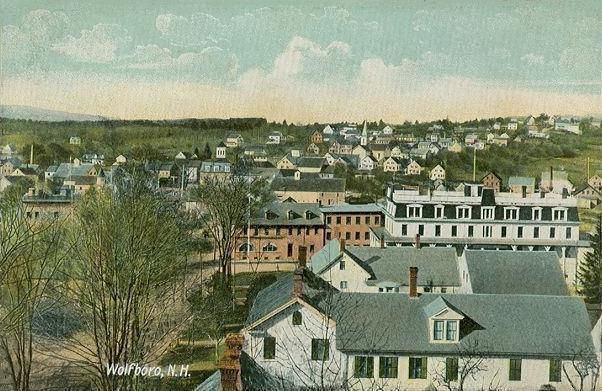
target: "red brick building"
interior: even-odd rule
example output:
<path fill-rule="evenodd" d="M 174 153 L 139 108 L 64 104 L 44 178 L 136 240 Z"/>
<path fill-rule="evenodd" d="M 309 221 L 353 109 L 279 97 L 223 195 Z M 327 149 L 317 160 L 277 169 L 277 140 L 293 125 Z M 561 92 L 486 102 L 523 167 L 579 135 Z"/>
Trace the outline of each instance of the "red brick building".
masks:
<path fill-rule="evenodd" d="M 319 208 L 323 214 L 326 226 L 325 233 L 325 242 L 334 239 L 345 239 L 349 245 L 360 246 L 368 246 L 370 243 L 370 228 L 382 227 L 384 223 L 384 216 L 380 205 L 374 204 L 344 204 Z"/>

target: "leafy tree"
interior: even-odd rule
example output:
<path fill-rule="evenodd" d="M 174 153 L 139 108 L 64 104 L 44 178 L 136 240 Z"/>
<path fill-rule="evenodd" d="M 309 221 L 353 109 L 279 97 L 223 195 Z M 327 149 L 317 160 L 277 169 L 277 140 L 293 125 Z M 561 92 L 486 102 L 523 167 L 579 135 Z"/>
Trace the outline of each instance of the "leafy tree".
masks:
<path fill-rule="evenodd" d="M 591 303 L 602 303 L 602 281 L 601 277 L 602 263 L 602 216 L 600 216 L 594 232 L 591 236 L 591 250 L 586 254 L 582 263 L 581 263 L 577 272 L 577 277 L 581 285 L 579 293 L 585 296 L 586 300 Z"/>

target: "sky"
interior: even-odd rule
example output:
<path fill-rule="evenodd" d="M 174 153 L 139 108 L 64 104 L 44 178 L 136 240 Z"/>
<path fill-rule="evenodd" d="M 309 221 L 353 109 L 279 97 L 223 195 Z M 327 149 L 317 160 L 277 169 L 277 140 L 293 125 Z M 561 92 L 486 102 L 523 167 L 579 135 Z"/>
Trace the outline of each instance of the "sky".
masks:
<path fill-rule="evenodd" d="M 200 0 L 55 0 L 51 1 L 3 0 L 0 6 L 0 103 L 130 119 L 137 118 L 159 119 L 198 117 L 264 117 L 269 120 L 301 123 L 374 120 L 398 123 L 407 120 L 462 119 L 546 113 L 583 115 L 602 114 L 602 1 L 525 0 L 454 0 L 291 1 L 285 0 L 206 1 Z"/>

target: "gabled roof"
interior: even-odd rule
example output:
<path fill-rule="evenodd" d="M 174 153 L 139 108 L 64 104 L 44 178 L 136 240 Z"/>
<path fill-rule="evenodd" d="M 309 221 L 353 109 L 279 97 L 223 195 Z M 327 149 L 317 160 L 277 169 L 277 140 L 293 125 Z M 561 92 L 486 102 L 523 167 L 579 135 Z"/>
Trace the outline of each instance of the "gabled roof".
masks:
<path fill-rule="evenodd" d="M 337 178 L 301 178 L 301 179 L 285 178 L 274 178 L 271 185 L 271 189 L 274 191 L 288 191 L 311 192 L 345 192 L 345 179 Z"/>
<path fill-rule="evenodd" d="M 273 202 L 261 209 L 251 220 L 252 225 L 303 225 L 323 225 L 322 214 L 317 203 L 287 203 Z"/>
<path fill-rule="evenodd" d="M 533 251 L 506 251 L 484 250 L 464 250 L 473 293 L 502 294 L 522 294 L 545 295 L 555 295 L 559 296 L 568 295 L 568 291 L 558 257 L 555 252 Z"/>
<path fill-rule="evenodd" d="M 487 176 L 492 175 L 496 177 L 497 179 L 501 181 L 502 179 L 500 175 L 494 170 L 490 171 L 486 174 L 486 175 L 481 178 L 481 181 L 485 179 Z"/>
<path fill-rule="evenodd" d="M 511 176 L 510 176 L 508 181 L 508 185 L 511 186 L 535 186 L 535 178 L 531 177 Z"/>

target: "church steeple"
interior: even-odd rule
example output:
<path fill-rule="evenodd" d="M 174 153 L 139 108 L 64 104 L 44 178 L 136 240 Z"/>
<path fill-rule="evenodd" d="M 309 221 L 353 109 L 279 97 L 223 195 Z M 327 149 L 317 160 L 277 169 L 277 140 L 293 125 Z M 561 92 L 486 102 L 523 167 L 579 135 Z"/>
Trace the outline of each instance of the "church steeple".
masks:
<path fill-rule="evenodd" d="M 363 146 L 367 146 L 368 140 L 367 123 L 366 119 L 364 122 L 363 129 L 360 140 L 360 145 Z"/>

